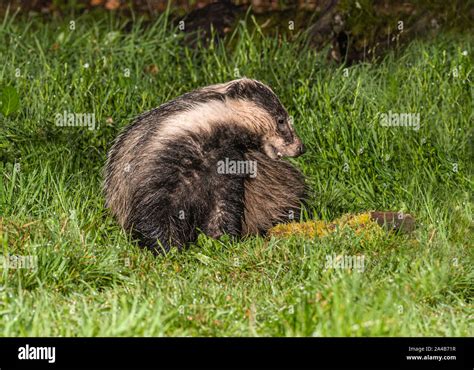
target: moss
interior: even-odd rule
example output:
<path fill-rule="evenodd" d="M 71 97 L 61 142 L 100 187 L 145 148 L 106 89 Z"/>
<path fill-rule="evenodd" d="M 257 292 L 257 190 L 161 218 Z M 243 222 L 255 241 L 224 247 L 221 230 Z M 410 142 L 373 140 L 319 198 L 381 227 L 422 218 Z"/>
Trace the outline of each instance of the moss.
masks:
<path fill-rule="evenodd" d="M 319 220 L 313 220 L 299 223 L 295 222 L 284 224 L 279 224 L 269 230 L 268 235 L 269 237 L 288 238 L 292 236 L 302 237 L 308 239 L 322 238 L 336 232 L 346 229 L 351 229 L 358 235 L 362 235 L 364 239 L 369 240 L 385 233 L 384 229 L 372 218 L 370 213 L 355 214 L 347 214 L 331 222 L 327 222 Z"/>

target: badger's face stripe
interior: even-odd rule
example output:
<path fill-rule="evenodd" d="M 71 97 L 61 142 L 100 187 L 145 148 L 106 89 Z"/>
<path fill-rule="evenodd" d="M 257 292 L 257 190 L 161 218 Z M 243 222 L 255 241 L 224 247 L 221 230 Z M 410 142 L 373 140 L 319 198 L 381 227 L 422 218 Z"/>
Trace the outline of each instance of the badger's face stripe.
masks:
<path fill-rule="evenodd" d="M 270 132 L 277 134 L 274 126 L 273 119 L 267 111 L 252 101 L 230 99 L 228 98 L 223 101 L 215 100 L 194 105 L 192 109 L 186 109 L 164 120 L 159 127 L 154 133 L 155 137 L 149 143 L 150 150 L 158 150 L 162 145 L 163 140 L 170 140 L 170 138 L 177 140 L 182 137 L 186 136 L 190 132 L 210 132 L 213 127 L 218 123 L 224 122 L 228 124 L 237 126 L 247 130 L 257 136 L 262 136 L 266 133 Z"/>

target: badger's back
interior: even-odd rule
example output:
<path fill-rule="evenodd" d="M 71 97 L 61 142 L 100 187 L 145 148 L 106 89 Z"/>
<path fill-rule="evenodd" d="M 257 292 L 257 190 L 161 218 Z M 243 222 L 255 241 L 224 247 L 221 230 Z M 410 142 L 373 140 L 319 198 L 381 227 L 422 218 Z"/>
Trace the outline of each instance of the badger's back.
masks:
<path fill-rule="evenodd" d="M 150 173 L 155 169 L 155 165 L 150 161 L 160 152 L 159 146 L 163 144 L 162 138 L 166 139 L 166 133 L 162 132 L 167 122 L 192 111 L 200 103 L 214 99 L 218 101 L 222 99 L 219 94 L 211 91 L 206 93 L 193 92 L 185 94 L 174 100 L 164 104 L 139 116 L 119 134 L 108 153 L 105 171 L 104 191 L 107 205 L 123 228 L 129 226 L 127 222 L 129 218 L 131 201 L 135 197 L 134 192 L 145 182 L 149 180 Z"/>

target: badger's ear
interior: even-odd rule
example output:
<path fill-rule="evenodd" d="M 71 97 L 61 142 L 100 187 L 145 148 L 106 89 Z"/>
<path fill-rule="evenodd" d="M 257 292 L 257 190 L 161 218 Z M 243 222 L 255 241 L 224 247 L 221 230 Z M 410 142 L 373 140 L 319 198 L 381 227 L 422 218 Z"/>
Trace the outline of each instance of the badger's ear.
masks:
<path fill-rule="evenodd" d="M 227 90 L 227 94 L 230 98 L 241 99 L 246 99 L 251 98 L 255 89 L 255 84 L 253 80 L 246 78 L 241 78 L 243 79 L 236 80 L 229 86 Z"/>

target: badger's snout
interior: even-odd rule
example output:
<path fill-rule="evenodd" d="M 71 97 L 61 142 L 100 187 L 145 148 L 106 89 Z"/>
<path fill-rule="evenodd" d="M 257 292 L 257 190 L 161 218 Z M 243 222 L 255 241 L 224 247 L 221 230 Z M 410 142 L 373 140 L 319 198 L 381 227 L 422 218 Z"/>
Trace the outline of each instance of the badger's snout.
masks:
<path fill-rule="evenodd" d="M 293 157 L 299 157 L 299 156 L 304 154 L 306 152 L 306 148 L 304 144 L 301 141 L 297 148 L 297 154 Z"/>
<path fill-rule="evenodd" d="M 305 146 L 301 140 L 302 139 L 296 138 L 295 138 L 294 142 L 287 147 L 285 151 L 286 152 L 283 156 L 296 158 L 300 156 L 306 152 L 306 150 Z"/>
<path fill-rule="evenodd" d="M 304 154 L 306 152 L 306 148 L 304 144 L 302 143 L 301 142 L 300 149 L 300 155 Z"/>
<path fill-rule="evenodd" d="M 280 159 L 285 157 L 290 158 L 294 158 L 298 157 L 306 152 L 305 146 L 299 138 L 295 138 L 292 142 L 288 144 L 283 142 L 276 145 L 269 144 L 264 146 L 264 152 L 271 158 L 276 159 Z"/>

